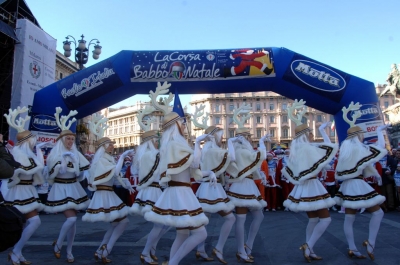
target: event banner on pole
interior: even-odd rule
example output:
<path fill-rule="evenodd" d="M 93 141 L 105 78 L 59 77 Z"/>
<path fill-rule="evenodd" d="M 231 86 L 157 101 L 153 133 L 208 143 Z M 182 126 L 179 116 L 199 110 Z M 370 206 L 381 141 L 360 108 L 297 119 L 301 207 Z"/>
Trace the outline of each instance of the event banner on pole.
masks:
<path fill-rule="evenodd" d="M 13 80 L 11 102 L 11 108 L 14 109 L 20 106 L 27 106 L 32 105 L 35 92 L 55 82 L 56 47 L 56 40 L 41 29 L 28 20 L 24 19 L 19 19 L 17 22 L 16 32 L 20 43 L 15 46 L 13 77 Z M 16 135 L 16 131 L 14 129 L 10 129 L 10 139 L 15 139 Z"/>

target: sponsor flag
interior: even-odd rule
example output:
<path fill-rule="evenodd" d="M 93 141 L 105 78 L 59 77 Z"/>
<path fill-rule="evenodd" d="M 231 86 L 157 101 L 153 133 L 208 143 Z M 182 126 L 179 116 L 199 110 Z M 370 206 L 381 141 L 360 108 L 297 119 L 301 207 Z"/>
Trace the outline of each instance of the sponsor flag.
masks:
<path fill-rule="evenodd" d="M 177 88 L 175 90 L 175 96 L 174 101 L 173 112 L 176 112 L 180 117 L 184 118 L 185 123 L 186 121 L 186 120 L 182 106 L 179 96 Z"/>

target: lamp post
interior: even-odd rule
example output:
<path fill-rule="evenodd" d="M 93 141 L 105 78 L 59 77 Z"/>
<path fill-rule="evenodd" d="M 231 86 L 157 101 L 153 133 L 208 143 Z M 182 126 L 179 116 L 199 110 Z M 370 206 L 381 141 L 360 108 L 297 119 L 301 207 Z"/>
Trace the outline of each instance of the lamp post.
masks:
<path fill-rule="evenodd" d="M 88 54 L 90 46 L 94 44 L 94 49 L 92 52 L 92 56 L 96 61 L 101 53 L 101 48 L 99 39 L 94 39 L 90 40 L 88 46 L 86 46 L 86 40 L 84 40 L 84 36 L 82 33 L 81 39 L 77 41 L 73 36 L 69 35 L 67 36 L 65 41 L 63 42 L 64 56 L 69 57 L 71 56 L 71 43 L 73 43 L 75 47 L 75 62 L 79 65 L 79 69 L 82 70 L 84 66 L 88 61 Z M 76 136 L 76 144 L 79 151 L 83 152 L 81 145 L 80 147 L 81 142 L 84 144 L 88 144 L 89 134 L 87 139 L 82 139 L 82 131 Z M 78 126 L 83 125 L 81 118 L 78 122 Z"/>
<path fill-rule="evenodd" d="M 73 43 L 75 47 L 75 61 L 79 66 L 80 70 L 84 68 L 83 67 L 88 61 L 88 55 L 89 49 L 92 44 L 94 45 L 94 50 L 92 51 L 93 55 L 92 54 L 93 59 L 97 60 L 98 59 L 100 54 L 101 54 L 101 50 L 100 41 L 97 39 L 92 39 L 89 43 L 87 47 L 86 46 L 86 40 L 84 40 L 84 35 L 82 34 L 80 40 L 76 41 L 76 40 L 73 36 L 69 35 L 65 38 L 67 39 L 63 42 L 64 55 L 70 58 L 72 49 L 71 48 L 71 43 Z M 70 41 L 69 38 L 70 38 L 74 39 Z"/>

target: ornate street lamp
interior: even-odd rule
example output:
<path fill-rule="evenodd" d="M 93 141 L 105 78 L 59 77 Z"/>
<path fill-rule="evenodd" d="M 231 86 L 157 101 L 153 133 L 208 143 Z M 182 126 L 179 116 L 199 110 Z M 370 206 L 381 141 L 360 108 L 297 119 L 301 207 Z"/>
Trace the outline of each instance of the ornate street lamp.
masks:
<path fill-rule="evenodd" d="M 100 54 L 101 54 L 101 50 L 100 41 L 97 39 L 92 39 L 89 43 L 87 47 L 86 46 L 86 40 L 84 40 L 84 36 L 82 33 L 81 38 L 81 40 L 76 41 L 76 39 L 70 35 L 67 36 L 65 41 L 63 43 L 64 54 L 66 57 L 70 57 L 72 49 L 71 48 L 71 44 L 72 42 L 75 46 L 75 61 L 79 66 L 80 70 L 84 68 L 82 67 L 87 63 L 88 59 L 88 53 L 89 49 L 92 44 L 94 45 L 94 50 L 92 51 L 93 55 L 92 54 L 93 59 L 97 60 L 98 59 Z M 68 39 L 70 38 L 74 39 L 71 41 Z"/>

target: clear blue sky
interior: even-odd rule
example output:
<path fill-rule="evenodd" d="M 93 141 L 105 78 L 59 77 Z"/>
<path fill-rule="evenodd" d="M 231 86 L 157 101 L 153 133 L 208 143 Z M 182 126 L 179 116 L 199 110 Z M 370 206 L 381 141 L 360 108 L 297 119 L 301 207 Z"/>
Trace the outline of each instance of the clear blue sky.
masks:
<path fill-rule="evenodd" d="M 62 44 L 68 34 L 77 38 L 83 33 L 87 40 L 98 38 L 103 46 L 100 60 L 105 59 L 123 50 L 167 50 L 243 48 L 260 47 L 284 47 L 351 74 L 376 83 L 384 84 L 392 63 L 400 63 L 400 0 L 337 0 L 333 1 L 315 0 L 245 0 L 123 0 L 114 1 L 100 0 L 40 1 L 36 0 L 25 0 L 42 27 L 46 32 L 58 40 L 57 49 L 63 53 Z M 144 95 L 131 98 L 113 106 L 132 105 L 138 100 L 148 100 L 148 96 Z M 181 95 L 182 104 L 186 105 L 191 95 Z M 98 62 L 91 58 L 86 67 Z"/>

